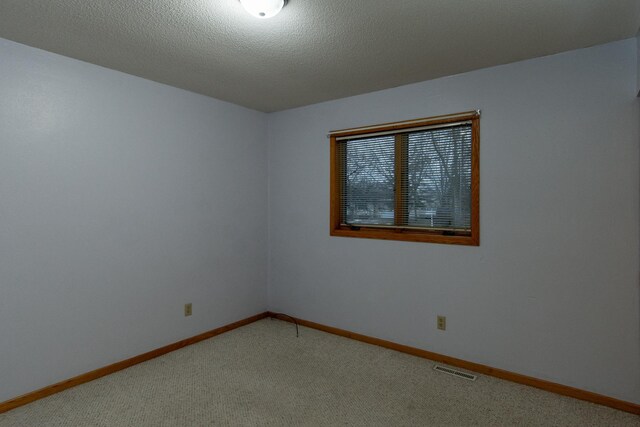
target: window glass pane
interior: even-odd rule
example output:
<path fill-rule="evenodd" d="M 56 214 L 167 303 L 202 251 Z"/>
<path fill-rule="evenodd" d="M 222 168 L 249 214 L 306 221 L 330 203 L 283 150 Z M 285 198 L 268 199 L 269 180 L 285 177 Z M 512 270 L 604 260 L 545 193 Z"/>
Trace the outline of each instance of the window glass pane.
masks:
<path fill-rule="evenodd" d="M 340 143 L 339 152 L 343 165 L 341 178 L 342 184 L 342 217 L 347 224 L 393 225 L 395 201 L 394 194 L 394 167 L 395 157 L 394 152 L 395 140 L 393 135 L 384 136 L 345 141 Z"/>
<path fill-rule="evenodd" d="M 445 228 L 470 230 L 471 216 L 471 157 L 472 137 L 471 124 L 414 132 L 407 135 L 407 148 L 405 152 L 407 158 L 403 159 L 407 169 L 406 179 L 407 225 L 434 228 Z"/>

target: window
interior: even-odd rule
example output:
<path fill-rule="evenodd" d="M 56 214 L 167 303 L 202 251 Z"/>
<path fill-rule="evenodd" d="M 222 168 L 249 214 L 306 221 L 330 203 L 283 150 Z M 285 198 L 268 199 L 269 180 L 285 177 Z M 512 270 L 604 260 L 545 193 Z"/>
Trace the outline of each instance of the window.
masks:
<path fill-rule="evenodd" d="M 479 111 L 331 132 L 331 236 L 372 238 L 469 245 L 479 245 Z"/>

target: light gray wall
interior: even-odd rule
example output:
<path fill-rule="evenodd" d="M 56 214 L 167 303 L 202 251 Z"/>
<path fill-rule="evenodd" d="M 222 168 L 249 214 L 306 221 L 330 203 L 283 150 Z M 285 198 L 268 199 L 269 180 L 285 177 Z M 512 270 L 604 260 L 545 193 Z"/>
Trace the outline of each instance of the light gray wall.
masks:
<path fill-rule="evenodd" d="M 636 88 L 638 96 L 640 96 L 640 31 L 639 31 L 636 36 L 637 52 L 637 69 L 636 67 L 637 73 L 637 88 Z"/>
<path fill-rule="evenodd" d="M 0 401 L 255 314 L 266 310 L 267 238 L 266 114 L 265 114 L 0 39 Z M 183 303 L 193 302 L 193 317 L 183 318 Z"/>
<path fill-rule="evenodd" d="M 636 39 L 267 115 L 0 39 L 0 341 L 0 401 L 265 310 L 267 306 L 267 250 L 270 258 L 269 309 L 640 403 L 639 215 L 638 110 L 636 94 Z M 481 107 L 481 244 L 480 248 L 328 237 L 328 130 L 461 111 Z M 448 315 L 448 331 L 435 330 L 435 314 Z M 194 302 L 194 317 L 182 317 L 183 302 Z M 267 177 L 269 197 L 269 247 L 267 243 Z M 265 134 L 269 141 L 269 171 L 267 175 Z"/>
<path fill-rule="evenodd" d="M 272 114 L 269 120 L 269 185 L 270 249 L 269 308 L 302 318 L 484 364 L 640 403 L 639 214 L 639 108 L 636 96 L 636 39 L 628 40 Z M 329 237 L 329 130 L 466 111 L 481 108 L 481 246 L 474 247 Z M 447 332 L 435 330 L 437 314 L 447 315 Z"/>

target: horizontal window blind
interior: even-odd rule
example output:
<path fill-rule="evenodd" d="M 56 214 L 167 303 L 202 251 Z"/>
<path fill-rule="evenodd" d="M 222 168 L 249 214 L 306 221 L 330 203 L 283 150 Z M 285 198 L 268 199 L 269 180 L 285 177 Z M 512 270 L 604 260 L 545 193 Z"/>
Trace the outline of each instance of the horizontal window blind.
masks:
<path fill-rule="evenodd" d="M 460 126 L 409 133 L 405 136 L 407 148 L 403 150 L 403 162 L 406 166 L 406 171 L 403 176 L 407 183 L 403 187 L 402 199 L 407 203 L 405 223 L 411 226 L 440 229 L 470 230 L 471 224 L 471 151 L 472 135 L 471 124 Z"/>
<path fill-rule="evenodd" d="M 343 223 L 350 224 L 394 225 L 395 187 L 395 140 L 393 135 L 368 138 L 362 138 L 340 142 L 338 149 L 339 160 L 343 166 L 340 170 L 341 202 L 341 214 Z"/>
<path fill-rule="evenodd" d="M 354 226 L 363 225 L 459 231 L 466 232 L 471 229 L 471 177 L 472 125 L 468 121 L 439 127 L 420 128 L 401 132 L 367 135 L 342 139 L 337 144 L 339 168 L 340 208 L 341 223 Z"/>

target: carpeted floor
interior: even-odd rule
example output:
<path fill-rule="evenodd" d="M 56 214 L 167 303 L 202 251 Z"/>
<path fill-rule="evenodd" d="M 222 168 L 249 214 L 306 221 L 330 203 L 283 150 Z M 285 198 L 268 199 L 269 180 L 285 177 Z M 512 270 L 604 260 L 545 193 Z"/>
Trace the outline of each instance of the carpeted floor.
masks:
<path fill-rule="evenodd" d="M 337 425 L 360 426 L 526 425 L 581 426 L 640 426 L 640 417 L 612 409 L 482 375 L 474 382 L 433 371 L 433 362 L 393 351 L 301 327 L 300 337 L 296 338 L 294 325 L 276 320 L 266 319 L 241 328 L 0 415 L 0 426 L 237 426 L 332 426 Z"/>

